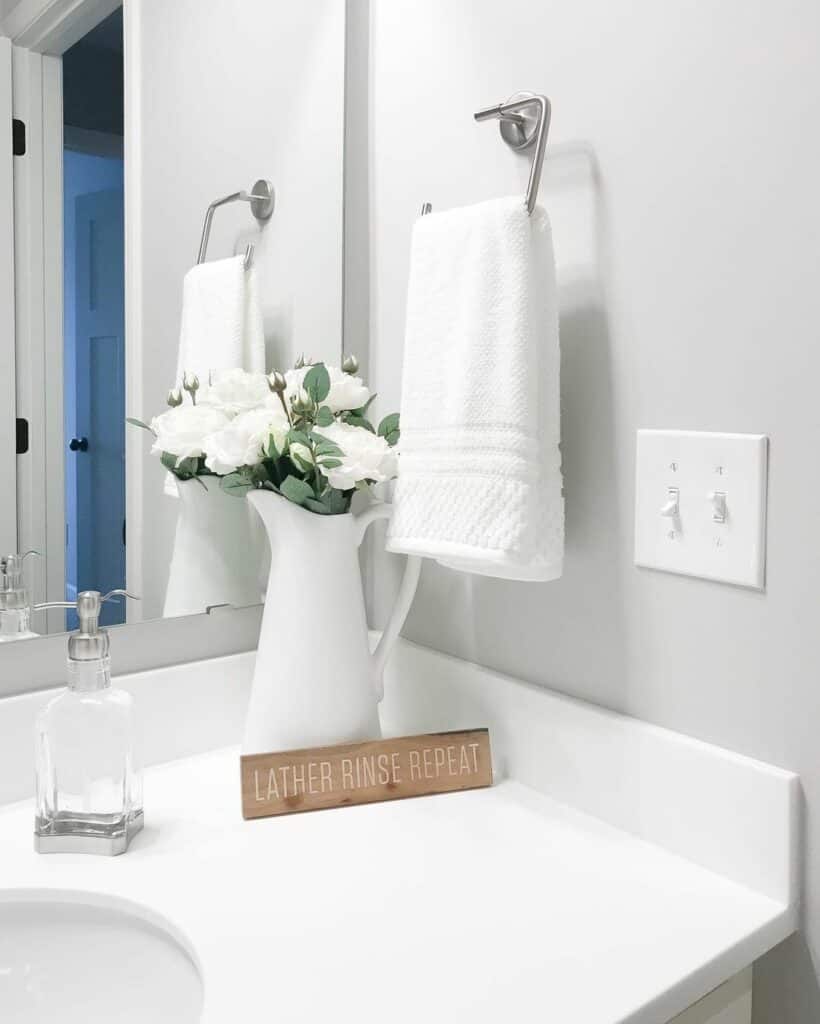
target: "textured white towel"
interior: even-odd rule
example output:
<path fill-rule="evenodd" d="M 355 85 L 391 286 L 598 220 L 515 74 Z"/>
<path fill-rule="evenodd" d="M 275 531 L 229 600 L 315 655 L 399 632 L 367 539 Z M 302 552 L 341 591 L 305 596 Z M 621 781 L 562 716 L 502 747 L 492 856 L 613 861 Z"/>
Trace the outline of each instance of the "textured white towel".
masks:
<path fill-rule="evenodd" d="M 212 371 L 239 367 L 251 372 L 265 372 L 265 348 L 262 318 L 258 295 L 255 268 L 245 269 L 243 255 L 197 265 L 187 272 L 184 281 L 182 314 L 177 367 L 177 386 L 181 385 L 183 372 L 196 373 L 204 389 Z"/>
<path fill-rule="evenodd" d="M 560 449 L 560 359 L 555 270 L 549 219 L 539 207 L 529 217 L 519 196 L 419 218 L 413 231 L 402 388 L 400 459 L 388 545 L 391 551 L 427 556 L 464 571 L 517 580 L 552 580 L 562 575 L 564 520 Z"/>

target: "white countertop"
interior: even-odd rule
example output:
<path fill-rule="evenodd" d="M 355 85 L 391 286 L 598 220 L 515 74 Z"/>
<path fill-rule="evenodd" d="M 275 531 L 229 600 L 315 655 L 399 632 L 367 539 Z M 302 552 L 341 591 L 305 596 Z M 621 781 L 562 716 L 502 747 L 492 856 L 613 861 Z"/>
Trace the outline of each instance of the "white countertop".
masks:
<path fill-rule="evenodd" d="M 32 849 L 32 806 L 28 801 L 0 808 L 1 886 L 89 890 L 143 902 L 176 925 L 194 948 L 204 980 L 206 1024 L 245 1024 L 254 1021 L 367 1023 L 431 1022 L 589 1024 L 662 1024 L 709 989 L 705 984 L 731 976 L 792 930 L 788 906 L 515 782 L 505 780 L 492 789 L 249 822 L 240 817 L 238 750 L 226 749 L 151 768 L 145 779 L 146 827 L 125 856 L 112 858 L 35 854 Z"/>

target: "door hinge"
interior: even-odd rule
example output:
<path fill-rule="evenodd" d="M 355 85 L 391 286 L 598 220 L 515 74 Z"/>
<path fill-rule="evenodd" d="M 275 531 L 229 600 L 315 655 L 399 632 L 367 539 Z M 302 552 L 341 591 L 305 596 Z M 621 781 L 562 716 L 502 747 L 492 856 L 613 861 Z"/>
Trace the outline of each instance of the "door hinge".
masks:
<path fill-rule="evenodd" d="M 29 450 L 29 424 L 27 419 L 18 417 L 16 420 L 16 455 L 26 454 Z"/>
<path fill-rule="evenodd" d="M 12 122 L 12 132 L 13 156 L 19 156 L 24 155 L 26 151 L 26 125 L 21 119 L 14 118 Z"/>

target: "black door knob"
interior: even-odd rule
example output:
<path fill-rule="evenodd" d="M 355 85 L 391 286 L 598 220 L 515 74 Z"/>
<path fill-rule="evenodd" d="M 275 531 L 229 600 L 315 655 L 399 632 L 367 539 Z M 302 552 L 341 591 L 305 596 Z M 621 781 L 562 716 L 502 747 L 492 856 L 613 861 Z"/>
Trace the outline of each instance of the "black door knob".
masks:
<path fill-rule="evenodd" d="M 70 440 L 69 447 L 72 452 L 76 452 L 79 451 L 84 452 L 88 450 L 88 441 L 86 437 L 80 438 L 73 438 Z"/>

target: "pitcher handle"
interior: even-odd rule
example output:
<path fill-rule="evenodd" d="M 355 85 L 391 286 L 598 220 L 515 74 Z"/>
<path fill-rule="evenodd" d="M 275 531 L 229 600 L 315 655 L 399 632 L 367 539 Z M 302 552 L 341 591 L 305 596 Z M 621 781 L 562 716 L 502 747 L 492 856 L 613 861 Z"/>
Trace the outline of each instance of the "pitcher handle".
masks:
<path fill-rule="evenodd" d="M 387 659 L 398 637 L 411 606 L 419 581 L 422 559 L 417 556 L 408 555 L 403 576 L 396 600 L 387 624 L 372 656 L 372 660 L 377 700 L 382 700 L 384 692 L 383 674 Z M 377 519 L 389 519 L 392 514 L 392 506 L 388 503 L 379 503 L 371 506 L 356 517 L 359 530 L 357 542 L 360 547 L 367 529 Z"/>

